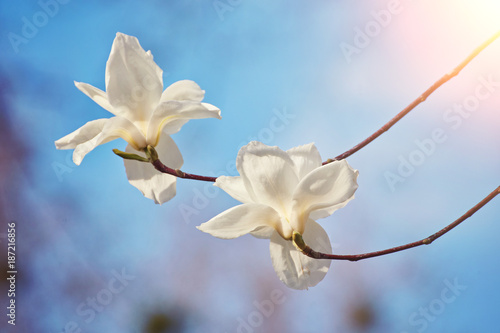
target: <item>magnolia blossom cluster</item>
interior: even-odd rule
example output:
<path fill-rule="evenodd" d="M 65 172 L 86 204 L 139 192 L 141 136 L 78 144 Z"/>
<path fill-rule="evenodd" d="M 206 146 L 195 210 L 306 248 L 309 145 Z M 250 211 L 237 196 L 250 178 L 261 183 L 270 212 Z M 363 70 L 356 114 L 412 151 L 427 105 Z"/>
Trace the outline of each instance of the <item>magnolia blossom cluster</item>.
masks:
<path fill-rule="evenodd" d="M 330 215 L 353 199 L 356 190 L 358 173 L 344 160 L 323 164 L 318 150 L 312 143 L 284 151 L 277 147 L 272 147 L 254 141 L 240 149 L 236 161 L 237 169 L 240 175 L 235 177 L 221 176 L 216 179 L 216 185 L 242 204 L 225 211 L 197 227 L 202 231 L 219 238 L 230 239 L 249 234 L 255 237 L 269 239 L 272 263 L 279 278 L 290 288 L 303 289 L 314 286 L 324 278 L 330 266 L 329 260 L 311 258 L 303 254 L 294 240 L 294 234 L 299 234 L 306 244 L 317 251 L 331 253 L 332 249 L 328 235 L 316 220 Z M 185 80 L 176 82 L 163 90 L 162 71 L 153 60 L 152 52 L 143 50 L 135 37 L 118 33 L 114 41 L 106 67 L 105 83 L 106 92 L 85 83 L 75 82 L 75 86 L 114 116 L 90 121 L 78 129 L 55 142 L 57 149 L 74 149 L 73 160 L 79 166 L 85 155 L 98 146 L 118 138 L 124 139 L 128 144 L 124 156 L 135 156 L 135 159 L 123 158 L 128 181 L 149 198 L 160 204 L 174 198 L 176 191 L 176 177 L 156 170 L 148 161 L 147 150 L 153 146 L 161 162 L 173 169 L 179 169 L 183 163 L 183 158 L 177 146 L 170 136 L 179 131 L 190 119 L 214 118 L 221 119 L 218 107 L 202 102 L 205 93 L 194 81 Z"/>

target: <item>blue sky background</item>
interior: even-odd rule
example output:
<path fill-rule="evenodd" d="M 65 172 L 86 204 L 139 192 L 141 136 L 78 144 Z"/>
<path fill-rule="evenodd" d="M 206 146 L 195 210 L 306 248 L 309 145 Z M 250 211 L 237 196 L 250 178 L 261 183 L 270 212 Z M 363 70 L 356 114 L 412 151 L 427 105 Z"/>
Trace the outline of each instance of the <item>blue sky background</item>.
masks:
<path fill-rule="evenodd" d="M 162 206 L 155 205 L 127 182 L 122 160 L 111 152 L 112 148 L 125 149 L 125 142 L 117 140 L 95 149 L 77 168 L 71 161 L 72 151 L 56 151 L 54 141 L 92 120 L 110 115 L 73 86 L 74 79 L 104 89 L 104 70 L 116 31 L 136 36 L 164 71 L 164 86 L 182 79 L 195 80 L 206 92 L 206 101 L 221 108 L 223 118 L 192 121 L 173 137 L 184 156 L 184 171 L 203 174 L 234 174 L 230 166 L 241 146 L 254 139 L 286 149 L 314 141 L 325 159 L 342 153 L 375 131 L 497 30 L 499 6 L 495 1 L 361 1 L 156 1 L 42 1 L 3 1 L 0 5 L 0 58 L 2 163 L 1 167 L 2 245 L 8 221 L 17 221 L 17 327 L 7 325 L 4 313 L 0 326 L 8 332 L 293 332 L 490 332 L 498 327 L 499 265 L 500 202 L 498 198 L 456 229 L 429 246 L 355 263 L 334 261 L 324 281 L 307 291 L 288 290 L 278 279 L 272 267 L 267 242 L 247 236 L 227 242 L 200 232 L 194 227 L 236 204 L 235 200 L 206 183 L 178 180 L 178 196 Z M 500 85 L 500 41 L 495 42 L 453 79 L 383 136 L 347 160 L 360 172 L 357 199 L 330 217 L 319 221 L 327 230 L 336 253 L 351 254 L 383 249 L 423 238 L 452 222 L 500 184 Z M 473 100 L 478 87 L 489 78 L 494 83 L 488 96 L 463 117 L 449 109 Z M 418 143 L 428 142 L 437 129 L 443 139 L 424 155 Z M 129 277 L 119 292 L 110 294 L 110 284 L 119 272 Z M 412 159 L 418 162 L 406 175 L 397 174 L 401 163 Z M 94 313 L 86 303 L 97 296 L 102 302 Z M 371 28 L 369 37 L 361 43 L 357 31 Z M 357 52 L 346 56 L 341 45 L 357 46 Z M 8 285 L 4 283 L 0 292 L 5 308 Z M 399 175 L 402 181 L 389 184 L 388 174 Z M 258 310 L 274 299 L 272 311 Z M 390 10 L 394 12 L 381 23 L 375 21 Z M 12 43 L 13 34 L 25 39 L 20 44 Z"/>

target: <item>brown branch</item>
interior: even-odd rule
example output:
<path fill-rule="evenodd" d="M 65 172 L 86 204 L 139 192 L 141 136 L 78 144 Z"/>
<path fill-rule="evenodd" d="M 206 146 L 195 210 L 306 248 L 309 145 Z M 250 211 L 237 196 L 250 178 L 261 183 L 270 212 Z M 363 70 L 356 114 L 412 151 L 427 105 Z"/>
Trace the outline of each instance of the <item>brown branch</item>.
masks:
<path fill-rule="evenodd" d="M 194 174 L 186 173 L 178 169 L 173 169 L 166 166 L 158 159 L 156 160 L 151 162 L 155 168 L 159 171 L 163 173 L 166 173 L 177 177 L 180 178 L 196 180 L 200 181 L 215 182 L 217 177 L 215 177 L 203 176 Z"/>
<path fill-rule="evenodd" d="M 438 238 L 442 236 L 463 222 L 484 206 L 497 195 L 500 194 L 500 186 L 499 186 L 476 205 L 459 218 L 439 231 L 421 240 L 403 245 L 384 250 L 354 255 L 342 255 L 326 254 L 315 251 L 303 243 L 302 239 L 297 240 L 296 242 L 295 237 L 300 237 L 294 234 L 294 241 L 302 252 L 304 254 L 312 258 L 319 259 L 344 260 L 355 261 L 381 256 L 405 250 L 422 245 L 428 245 Z"/>
<path fill-rule="evenodd" d="M 395 124 L 421 103 L 427 99 L 435 90 L 455 76 L 467 65 L 482 51 L 500 36 L 500 31 L 499 31 L 491 37 L 477 48 L 463 61 L 450 73 L 445 74 L 442 78 L 437 81 L 415 100 L 392 119 L 378 130 L 363 141 L 356 145 L 352 148 L 332 159 L 327 160 L 322 164 L 327 164 L 334 161 L 344 159 L 352 155 L 376 139 L 382 134 L 387 131 Z"/>
<path fill-rule="evenodd" d="M 158 171 L 172 175 L 179 178 L 189 179 L 201 181 L 215 182 L 217 177 L 213 177 L 197 175 L 183 172 L 182 170 L 178 169 L 173 169 L 166 166 L 159 160 L 158 155 L 156 151 L 152 146 L 148 145 L 144 150 L 149 161 Z"/>
<path fill-rule="evenodd" d="M 142 150 L 146 153 L 147 158 L 133 153 L 128 153 L 121 151 L 117 149 L 113 149 L 113 152 L 117 155 L 125 159 L 134 160 L 142 162 L 148 162 L 152 164 L 158 171 L 180 178 L 196 180 L 203 181 L 216 182 L 216 177 L 203 176 L 192 174 L 186 173 L 179 169 L 173 169 L 166 166 L 158 159 L 158 155 L 156 151 L 153 146 L 149 146 Z"/>

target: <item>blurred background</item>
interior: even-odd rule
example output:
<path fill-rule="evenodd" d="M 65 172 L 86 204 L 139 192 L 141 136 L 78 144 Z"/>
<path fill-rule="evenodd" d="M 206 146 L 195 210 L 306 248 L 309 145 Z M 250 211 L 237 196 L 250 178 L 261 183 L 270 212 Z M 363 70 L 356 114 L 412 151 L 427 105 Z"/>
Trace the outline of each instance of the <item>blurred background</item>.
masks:
<path fill-rule="evenodd" d="M 1 332 L 145 332 L 149 333 L 172 332 L 492 332 L 498 328 L 500 199 L 495 199 L 466 222 L 431 245 L 359 262 L 333 262 L 324 281 L 306 291 L 289 290 L 278 280 L 269 258 L 269 242 L 248 236 L 233 240 L 218 240 L 194 228 L 238 202 L 207 183 L 179 180 L 177 197 L 159 207 L 127 182 L 123 161 L 112 153 L 112 148 L 125 149 L 125 142 L 120 139 L 94 149 L 77 168 L 71 160 L 72 151 L 56 151 L 54 141 L 94 119 L 112 116 L 73 86 L 74 79 L 104 89 L 105 66 L 116 31 L 136 36 L 164 71 L 164 86 L 182 79 L 195 80 L 206 92 L 205 101 L 221 108 L 223 120 L 193 120 L 173 137 L 184 156 L 184 171 L 208 175 L 234 175 L 233 163 L 240 147 L 253 139 L 285 149 L 315 141 L 324 160 L 344 152 L 375 131 L 500 28 L 498 1 L 432 0 L 410 1 L 245 1 L 241 0 L 125 1 L 6 1 L 0 3 L 0 137 L 2 141 L 0 168 L 0 231 L 2 276 L 7 276 L 7 222 L 16 221 L 17 243 L 16 327 L 7 324 L 6 312 L 8 283 L 1 279 Z M 360 172 L 357 198 L 328 218 L 318 221 L 328 232 L 336 254 L 354 254 L 384 249 L 424 238 L 459 217 L 500 184 L 500 40 L 491 45 L 466 68 L 388 132 L 347 160 Z"/>

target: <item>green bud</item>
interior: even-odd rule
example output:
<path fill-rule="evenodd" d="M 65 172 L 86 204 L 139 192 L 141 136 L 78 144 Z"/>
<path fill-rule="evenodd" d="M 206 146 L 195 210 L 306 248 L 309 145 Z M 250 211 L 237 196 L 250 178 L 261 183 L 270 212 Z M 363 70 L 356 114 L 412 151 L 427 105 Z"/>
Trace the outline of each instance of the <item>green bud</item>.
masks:
<path fill-rule="evenodd" d="M 136 160 L 144 162 L 149 162 L 148 158 L 143 157 L 136 154 L 123 152 L 117 149 L 113 149 L 113 152 L 117 155 L 125 159 Z"/>
<path fill-rule="evenodd" d="M 295 231 L 294 230 L 292 237 L 293 243 L 296 247 L 298 250 L 303 251 L 307 248 L 307 246 L 304 241 L 301 234 Z"/>
<path fill-rule="evenodd" d="M 149 157 L 149 161 L 154 162 L 157 160 L 158 160 L 158 154 L 153 146 L 149 145 L 148 145 L 145 150 L 146 155 Z"/>

